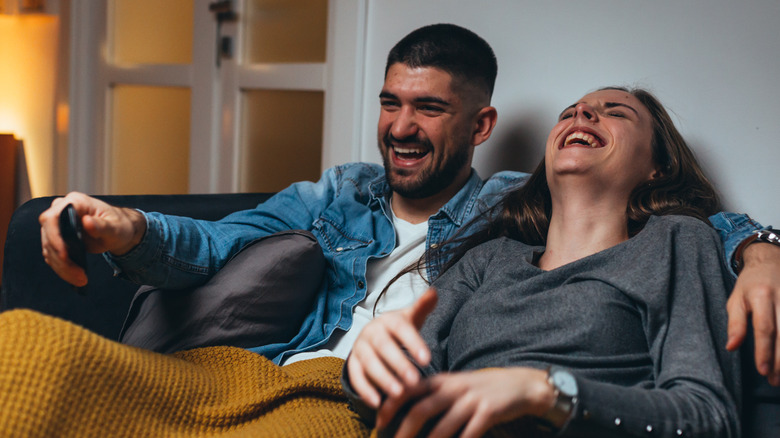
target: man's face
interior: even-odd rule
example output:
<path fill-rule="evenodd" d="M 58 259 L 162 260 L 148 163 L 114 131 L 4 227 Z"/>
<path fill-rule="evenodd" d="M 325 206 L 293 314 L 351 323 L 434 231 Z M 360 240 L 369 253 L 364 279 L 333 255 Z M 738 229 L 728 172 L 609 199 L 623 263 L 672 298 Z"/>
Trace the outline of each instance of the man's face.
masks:
<path fill-rule="evenodd" d="M 400 62 L 389 67 L 380 97 L 381 111 L 378 124 L 378 141 L 389 185 L 394 192 L 408 198 L 418 199 L 432 196 L 453 185 L 462 185 L 469 176 L 473 146 L 472 135 L 476 121 L 477 105 L 465 98 L 466 92 L 456 93 L 451 75 L 439 69 L 429 67 L 411 68 Z"/>

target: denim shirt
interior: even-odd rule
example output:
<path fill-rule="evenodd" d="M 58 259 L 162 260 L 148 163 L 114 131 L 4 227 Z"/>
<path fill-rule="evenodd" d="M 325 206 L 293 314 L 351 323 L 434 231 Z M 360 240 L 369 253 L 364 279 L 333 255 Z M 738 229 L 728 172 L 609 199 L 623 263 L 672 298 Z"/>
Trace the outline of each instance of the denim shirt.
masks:
<path fill-rule="evenodd" d="M 191 287 L 204 283 L 235 254 L 258 238 L 284 230 L 298 229 L 309 230 L 316 236 L 328 263 L 327 278 L 317 296 L 315 309 L 305 318 L 300 331 L 290 342 L 259 346 L 250 350 L 271 358 L 278 363 L 289 355 L 317 348 L 327 342 L 336 329 L 348 330 L 352 323 L 352 308 L 366 297 L 366 266 L 369 259 L 385 257 L 395 248 L 396 237 L 388 209 L 390 191 L 382 165 L 366 163 L 351 163 L 326 170 L 319 181 L 295 183 L 253 209 L 236 212 L 216 222 L 146 212 L 147 230 L 142 242 L 127 254 L 120 257 L 105 256 L 117 274 L 137 283 L 169 288 Z M 497 202 L 504 192 L 525 182 L 528 174 L 508 171 L 499 172 L 484 182 L 473 169 L 470 178 L 457 194 L 429 219 L 425 251 L 437 248 L 462 226 Z M 720 212 L 713 221 L 725 242 L 729 259 L 739 242 L 752 232 L 757 226 L 745 216 Z M 446 261 L 437 258 L 428 261 L 427 275 L 430 280 L 435 279 Z"/>
<path fill-rule="evenodd" d="M 317 295 L 315 310 L 307 316 L 299 333 L 289 343 L 260 346 L 250 349 L 278 362 L 288 355 L 316 348 L 328 341 L 336 329 L 348 330 L 352 323 L 352 308 L 366 297 L 366 266 L 369 259 L 385 257 L 395 248 L 396 237 L 388 208 L 390 189 L 385 179 L 384 168 L 379 164 L 355 163 L 335 167 L 325 171 L 320 181 L 295 183 L 253 209 L 234 213 L 216 222 L 212 222 L 146 212 L 147 231 L 141 243 L 129 253 L 120 257 L 106 256 L 118 274 L 134 282 L 169 288 L 189 287 L 204 283 L 236 253 L 256 239 L 282 230 L 299 229 L 310 230 L 316 237 L 328 261 L 327 280 Z M 457 194 L 429 219 L 426 249 L 436 248 L 476 215 L 497 202 L 503 192 L 524 182 L 528 175 L 517 172 L 500 172 L 484 182 L 473 170 L 470 178 Z M 429 279 L 436 278 L 445 260 L 431 260 L 426 274 Z"/>

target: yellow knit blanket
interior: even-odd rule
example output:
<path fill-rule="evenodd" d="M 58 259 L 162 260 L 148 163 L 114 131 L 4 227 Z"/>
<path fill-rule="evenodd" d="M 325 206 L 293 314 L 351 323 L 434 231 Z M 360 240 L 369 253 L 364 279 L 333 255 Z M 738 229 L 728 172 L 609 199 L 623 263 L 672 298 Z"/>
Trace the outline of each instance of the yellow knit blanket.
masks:
<path fill-rule="evenodd" d="M 342 360 L 335 358 L 316 359 L 279 367 L 263 357 L 239 348 L 225 347 L 209 347 L 168 355 L 159 354 L 113 342 L 66 321 L 27 310 L 15 310 L 0 314 L 0 437 L 244 437 L 367 437 L 370 431 L 348 407 L 339 382 Z"/>

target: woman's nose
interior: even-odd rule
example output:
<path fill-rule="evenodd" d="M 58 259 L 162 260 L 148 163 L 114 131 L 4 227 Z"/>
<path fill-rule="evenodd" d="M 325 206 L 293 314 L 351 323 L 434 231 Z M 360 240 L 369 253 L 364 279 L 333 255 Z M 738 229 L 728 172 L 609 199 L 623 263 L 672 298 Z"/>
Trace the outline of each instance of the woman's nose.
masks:
<path fill-rule="evenodd" d="M 581 102 L 574 107 L 575 111 L 574 118 L 581 117 L 594 122 L 597 118 L 597 114 L 593 107 L 585 103 Z"/>

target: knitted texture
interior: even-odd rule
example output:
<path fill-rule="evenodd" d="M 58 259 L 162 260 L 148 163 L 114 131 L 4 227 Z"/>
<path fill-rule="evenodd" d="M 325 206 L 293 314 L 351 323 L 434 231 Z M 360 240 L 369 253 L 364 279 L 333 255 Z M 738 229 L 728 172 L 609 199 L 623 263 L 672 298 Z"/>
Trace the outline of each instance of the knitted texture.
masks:
<path fill-rule="evenodd" d="M 120 344 L 101 337 L 69 322 L 27 310 L 14 310 L 0 314 L 0 437 L 134 437 L 143 436 L 166 437 L 367 437 L 370 431 L 349 408 L 339 382 L 343 360 L 335 358 L 314 359 L 280 367 L 263 357 L 240 348 L 226 347 L 209 347 L 164 355 Z"/>

